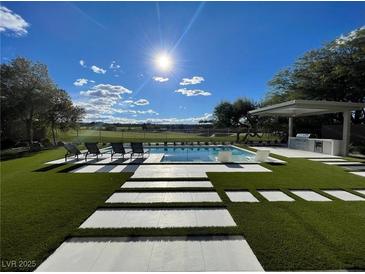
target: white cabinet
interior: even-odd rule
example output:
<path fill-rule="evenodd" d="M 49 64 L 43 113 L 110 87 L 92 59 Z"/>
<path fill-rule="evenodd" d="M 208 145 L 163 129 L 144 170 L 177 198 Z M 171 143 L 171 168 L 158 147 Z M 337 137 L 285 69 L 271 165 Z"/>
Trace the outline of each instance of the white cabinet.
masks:
<path fill-rule="evenodd" d="M 307 138 L 295 137 L 290 137 L 289 140 L 288 147 L 294 149 L 309 151 L 315 152 L 332 155 L 341 155 L 341 146 L 342 140 L 328 139 Z"/>

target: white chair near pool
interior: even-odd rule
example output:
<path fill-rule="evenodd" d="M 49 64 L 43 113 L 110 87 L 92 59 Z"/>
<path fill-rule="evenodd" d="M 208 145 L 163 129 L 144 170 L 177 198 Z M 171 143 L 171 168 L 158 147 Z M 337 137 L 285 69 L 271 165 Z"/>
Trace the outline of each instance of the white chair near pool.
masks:
<path fill-rule="evenodd" d="M 232 151 L 219 151 L 218 156 L 218 161 L 221 162 L 232 162 Z"/>
<path fill-rule="evenodd" d="M 257 150 L 256 152 L 255 161 L 259 162 L 263 162 L 267 161 L 268 158 L 270 153 L 270 150 Z"/>

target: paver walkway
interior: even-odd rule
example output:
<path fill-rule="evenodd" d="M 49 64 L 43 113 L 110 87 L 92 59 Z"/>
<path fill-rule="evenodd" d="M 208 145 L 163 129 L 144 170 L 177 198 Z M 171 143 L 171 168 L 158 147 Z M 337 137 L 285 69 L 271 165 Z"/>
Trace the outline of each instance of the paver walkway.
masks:
<path fill-rule="evenodd" d="M 202 202 L 221 202 L 221 200 L 217 193 L 213 191 L 189 191 L 179 192 L 176 191 L 172 192 L 118 192 L 113 194 L 105 203 L 178 203 L 185 202 L 183 203 Z"/>
<path fill-rule="evenodd" d="M 269 190 L 263 190 L 258 192 L 268 200 L 268 201 L 272 202 L 279 201 L 291 202 L 295 201 L 295 200 L 286 194 L 281 191 Z"/>
<path fill-rule="evenodd" d="M 226 193 L 229 198 L 232 202 L 259 202 L 259 200 L 252 194 L 248 191 L 226 191 Z"/>
<path fill-rule="evenodd" d="M 255 147 L 252 147 L 259 150 L 263 149 L 264 150 L 270 150 L 270 153 L 276 154 L 282 156 L 290 158 L 336 158 L 340 158 L 339 156 L 335 156 L 321 153 L 306 151 L 296 149 L 292 149 L 285 147 L 265 146 L 259 146 Z"/>
<path fill-rule="evenodd" d="M 212 188 L 213 186 L 210 181 L 127 181 L 122 185 L 121 189 L 128 188 L 160 188 L 208 188 Z"/>
<path fill-rule="evenodd" d="M 307 201 L 331 201 L 330 199 L 315 192 L 311 190 L 291 190 L 292 193 L 303 199 Z"/>
<path fill-rule="evenodd" d="M 109 173 L 130 172 L 134 172 L 132 178 L 156 178 L 154 179 L 163 178 L 207 178 L 206 172 L 270 172 L 272 171 L 257 164 L 207 164 L 185 165 L 179 164 L 147 165 L 139 165 L 84 165 L 69 172 L 74 173 Z"/>
<path fill-rule="evenodd" d="M 140 166 L 135 172 L 131 178 L 192 178 L 207 178 L 207 172 L 270 172 L 272 171 L 257 164 L 246 164 L 248 165 L 240 164 L 208 164 L 206 165 L 200 164 L 198 165 L 162 165 L 154 166 L 148 165 Z"/>
<path fill-rule="evenodd" d="M 175 237 L 109 237 L 71 238 L 66 241 L 44 262 L 40 265 L 37 271 L 263 271 L 262 267 L 248 244 L 242 236 L 207 236 Z M 164 177 L 207 177 L 206 171 L 228 170 L 237 172 L 269 172 L 271 171 L 258 165 L 234 165 L 230 166 L 222 165 L 166 165 L 162 166 L 94 165 L 87 165 L 72 171 L 76 173 L 95 172 L 133 172 L 136 177 L 145 179 L 128 181 L 122 186 L 121 190 L 133 189 L 133 191 L 127 191 L 115 192 L 105 203 L 122 203 L 201 202 L 221 202 L 219 195 L 214 191 L 194 191 L 194 188 L 214 188 L 209 180 L 163 180 Z M 80 225 L 80 229 L 117 228 L 157 228 L 161 229 L 177 227 L 224 227 L 237 226 L 227 209 L 223 207 L 145 208 L 120 208 L 98 209 Z M 169 191 L 170 188 L 192 188 L 192 191 Z M 137 191 L 142 188 L 151 189 L 159 187 L 158 191 Z M 154 174 L 155 180 L 151 182 L 151 174 Z"/>
<path fill-rule="evenodd" d="M 357 175 L 363 177 L 365 177 L 365 171 L 361 172 L 349 172 L 352 174 Z"/>
<path fill-rule="evenodd" d="M 143 209 L 100 209 L 95 211 L 80 227 L 81 228 L 146 228 L 157 228 L 180 227 L 207 227 L 212 226 L 217 227 L 236 226 L 235 223 L 227 209 L 213 208 L 181 208 L 177 209 L 173 208 L 159 209 L 145 208 Z"/>
<path fill-rule="evenodd" d="M 194 236 L 190 237 L 137 237 L 81 238 L 72 238 L 64 242 L 44 263 L 40 265 L 37 271 L 63 272 L 68 271 L 121 271 L 125 272 L 132 271 L 144 272 L 149 271 L 240 271 L 263 271 L 262 267 L 249 246 L 242 236 Z"/>
<path fill-rule="evenodd" d="M 362 162 L 348 161 L 344 159 L 340 158 L 331 159 L 329 158 L 323 158 L 319 159 L 308 159 L 310 160 L 325 163 L 323 164 L 339 166 L 346 170 L 347 171 L 352 171 L 349 173 L 360 176 L 365 177 L 365 162 Z"/>
<path fill-rule="evenodd" d="M 259 194 L 261 194 L 264 198 L 260 199 L 266 200 L 270 202 L 289 202 L 298 201 L 297 196 L 306 201 L 315 202 L 325 202 L 334 201 L 329 198 L 324 196 L 321 194 L 309 189 L 301 189 L 299 190 L 287 190 L 291 193 L 295 195 L 294 198 L 291 197 L 279 190 L 258 190 Z M 341 200 L 349 202 L 352 201 L 365 201 L 365 199 L 361 197 L 360 193 L 361 194 L 365 195 L 365 190 L 359 189 L 355 189 L 352 191 L 358 192 L 360 196 L 358 196 L 350 192 L 344 190 L 338 189 L 334 189 L 332 190 L 321 190 L 324 192 L 334 197 Z M 232 202 L 260 202 L 250 191 L 246 190 L 227 190 L 226 193 L 229 198 Z"/>
<path fill-rule="evenodd" d="M 328 194 L 344 201 L 365 201 L 365 199 L 361 197 L 346 191 L 342 190 L 324 190 L 322 191 Z"/>

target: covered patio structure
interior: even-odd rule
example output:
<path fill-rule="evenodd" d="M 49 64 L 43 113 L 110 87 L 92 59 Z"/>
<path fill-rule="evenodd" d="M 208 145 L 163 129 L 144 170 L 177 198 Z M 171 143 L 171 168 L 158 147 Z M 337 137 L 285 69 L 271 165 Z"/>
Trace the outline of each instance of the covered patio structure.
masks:
<path fill-rule="evenodd" d="M 365 104 L 363 103 L 342 102 L 330 101 L 302 100 L 293 100 L 253 110 L 249 112 L 251 115 L 264 116 L 280 116 L 289 118 L 288 134 L 289 138 L 293 137 L 293 118 L 298 117 L 310 116 L 334 113 L 343 113 L 343 122 L 342 139 L 340 142 L 340 149 L 338 154 L 345 156 L 347 155 L 350 141 L 350 135 L 351 117 L 352 111 L 359 110 L 365 108 Z"/>

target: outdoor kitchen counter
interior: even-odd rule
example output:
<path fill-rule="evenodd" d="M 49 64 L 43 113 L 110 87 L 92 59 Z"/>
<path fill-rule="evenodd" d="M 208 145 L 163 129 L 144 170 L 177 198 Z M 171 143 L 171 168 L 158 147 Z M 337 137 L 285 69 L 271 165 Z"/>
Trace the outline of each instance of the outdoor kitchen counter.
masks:
<path fill-rule="evenodd" d="M 333 155 L 341 155 L 341 146 L 342 140 L 330 139 L 309 138 L 301 137 L 289 137 L 288 147 L 292 149 L 296 149 L 326 154 Z"/>

